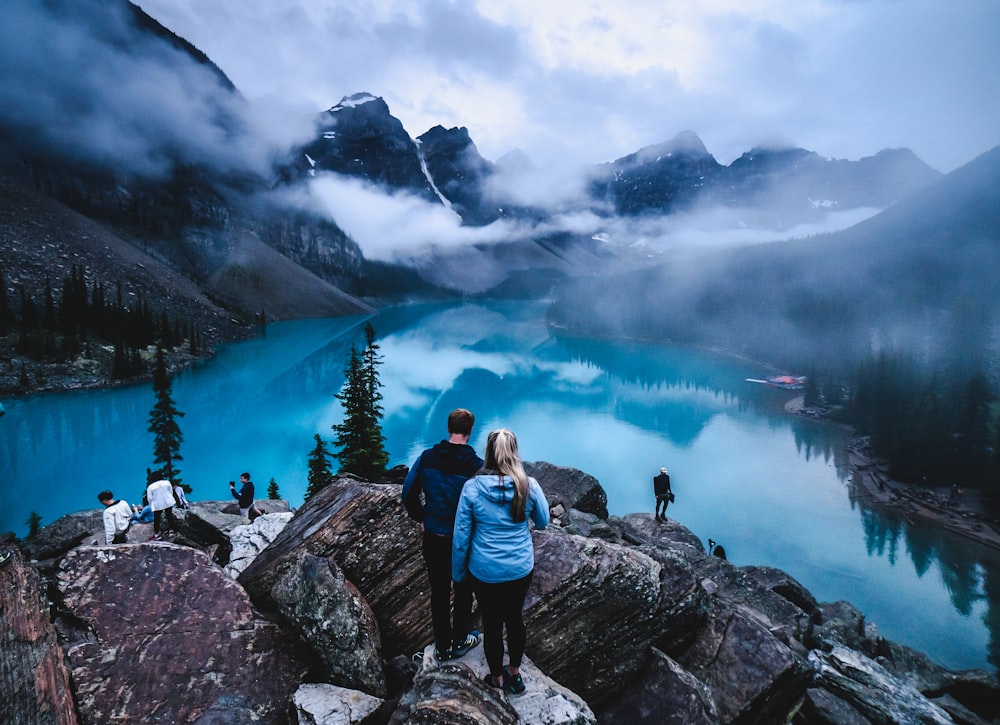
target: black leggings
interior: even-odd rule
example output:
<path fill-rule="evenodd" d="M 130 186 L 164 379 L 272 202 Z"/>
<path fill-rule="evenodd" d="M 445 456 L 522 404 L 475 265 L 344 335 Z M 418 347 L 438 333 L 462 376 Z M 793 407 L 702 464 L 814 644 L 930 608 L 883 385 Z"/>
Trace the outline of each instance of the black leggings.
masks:
<path fill-rule="evenodd" d="M 513 581 L 498 583 L 487 583 L 480 581 L 469 575 L 475 592 L 482 620 L 484 636 L 484 654 L 492 676 L 499 676 L 503 669 L 503 629 L 506 624 L 508 656 L 510 666 L 514 668 L 520 667 L 526 644 L 526 630 L 523 618 L 524 601 L 532 579 L 533 571 L 526 576 Z"/>

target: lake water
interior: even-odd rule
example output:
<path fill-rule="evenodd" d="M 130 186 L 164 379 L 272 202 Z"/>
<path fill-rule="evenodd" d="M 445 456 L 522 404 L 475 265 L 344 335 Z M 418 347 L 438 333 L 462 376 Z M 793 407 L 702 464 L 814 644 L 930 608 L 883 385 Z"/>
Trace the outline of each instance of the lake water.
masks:
<path fill-rule="evenodd" d="M 848 600 L 860 608 L 884 636 L 916 648 L 951 668 L 989 667 L 1000 659 L 1000 558 L 996 553 L 946 533 L 924 530 L 894 516 L 876 513 L 849 497 L 843 434 L 833 427 L 786 415 L 781 408 L 791 394 L 744 382 L 769 372 L 752 363 L 680 346 L 566 337 L 545 326 L 543 302 L 419 306 L 387 310 L 372 318 L 383 356 L 384 431 L 391 465 L 412 463 L 421 450 L 444 437 L 447 412 L 462 405 L 478 416 L 472 443 L 481 454 L 488 431 L 501 425 L 516 431 L 524 458 L 578 468 L 595 476 L 607 491 L 611 514 L 653 511 L 652 477 L 662 465 L 669 469 L 677 499 L 667 512 L 706 542 L 710 536 L 724 545 L 733 563 L 775 566 L 789 572 L 823 601 Z M 192 500 L 228 498 L 228 483 L 248 469 L 262 498 L 271 477 L 292 505 L 300 505 L 306 486 L 306 460 L 317 431 L 329 442 L 343 411 L 335 398 L 352 341 L 362 346 L 365 317 L 287 322 L 269 326 L 264 337 L 223 348 L 215 358 L 174 377 L 173 397 L 183 413 L 182 479 L 193 487 Z M 39 396 L 4 401 L 8 413 L 0 421 L 0 529 L 25 535 L 28 513 L 37 510 L 46 524 L 66 512 L 97 507 L 96 493 L 106 487 L 133 503 L 140 500 L 153 445 L 147 418 L 154 401 L 150 385 Z"/>

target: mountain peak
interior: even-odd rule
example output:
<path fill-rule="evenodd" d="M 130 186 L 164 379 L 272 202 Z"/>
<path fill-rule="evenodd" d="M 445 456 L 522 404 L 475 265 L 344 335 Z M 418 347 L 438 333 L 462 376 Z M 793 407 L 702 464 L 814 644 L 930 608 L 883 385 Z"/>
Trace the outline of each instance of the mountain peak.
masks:
<path fill-rule="evenodd" d="M 342 98 L 341 101 L 329 109 L 331 113 L 350 108 L 354 108 L 372 102 L 380 102 L 384 105 L 386 105 L 383 99 L 366 92 L 359 92 Z"/>

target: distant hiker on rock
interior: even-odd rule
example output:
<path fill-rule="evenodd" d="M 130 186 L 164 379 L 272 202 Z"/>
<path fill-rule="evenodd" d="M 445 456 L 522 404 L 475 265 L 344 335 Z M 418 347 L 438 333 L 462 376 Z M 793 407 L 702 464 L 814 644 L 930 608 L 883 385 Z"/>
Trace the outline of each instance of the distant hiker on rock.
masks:
<path fill-rule="evenodd" d="M 178 484 L 174 484 L 173 488 L 173 492 L 176 504 L 180 509 L 187 510 L 189 506 L 183 487 Z"/>
<path fill-rule="evenodd" d="M 150 483 L 147 488 L 147 496 L 154 515 L 154 534 L 150 540 L 161 540 L 163 535 L 171 533 L 176 529 L 177 525 L 173 510 L 175 503 L 172 484 L 169 480 L 161 479 Z"/>
<path fill-rule="evenodd" d="M 457 582 L 471 580 L 482 618 L 484 637 L 484 652 L 490 672 L 483 679 L 489 686 L 501 688 L 509 695 L 524 693 L 525 688 L 519 670 L 527 639 L 523 615 L 524 601 L 533 576 L 534 554 L 529 519 L 541 530 L 549 524 L 549 509 L 547 499 L 536 480 L 527 476 L 519 457 L 516 436 L 508 429 L 499 429 L 489 433 L 483 470 L 464 485 L 456 514 L 452 559 L 452 578 Z M 503 667 L 503 634 L 505 626 L 509 664 Z"/>
<path fill-rule="evenodd" d="M 104 490 L 98 494 L 98 499 L 105 507 L 103 514 L 103 520 L 106 543 L 107 545 L 127 543 L 127 533 L 130 527 L 131 507 L 124 499 L 115 500 L 112 491 Z"/>
<path fill-rule="evenodd" d="M 237 499 L 240 510 L 241 517 L 248 520 L 252 520 L 250 516 L 251 511 L 254 507 L 254 500 L 255 490 L 249 472 L 245 472 L 240 475 L 241 489 L 237 492 L 235 488 L 235 482 L 230 481 L 229 485 L 232 496 Z"/>
<path fill-rule="evenodd" d="M 431 590 L 431 616 L 438 660 L 447 660 L 462 656 L 480 641 L 479 632 L 470 629 L 472 617 L 473 593 L 470 582 L 456 582 L 453 587 L 451 575 L 452 539 L 456 508 L 465 482 L 477 473 L 483 463 L 468 442 L 476 418 L 469 410 L 459 408 L 449 414 L 447 425 L 449 438 L 424 451 L 410 469 L 403 483 L 402 498 L 410 518 L 421 523 L 422 535 L 422 551 Z M 452 618 L 450 598 L 454 587 L 454 613 Z"/>
<path fill-rule="evenodd" d="M 666 521 L 665 513 L 668 505 L 674 498 L 671 490 L 670 479 L 666 468 L 661 468 L 659 474 L 653 478 L 653 484 L 656 503 L 655 518 L 659 521 Z"/>

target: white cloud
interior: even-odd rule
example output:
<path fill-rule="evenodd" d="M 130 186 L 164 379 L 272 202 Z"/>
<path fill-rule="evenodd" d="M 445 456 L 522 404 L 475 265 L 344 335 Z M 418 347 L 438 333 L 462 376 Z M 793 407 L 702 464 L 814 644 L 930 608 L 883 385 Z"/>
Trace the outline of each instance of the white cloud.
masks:
<path fill-rule="evenodd" d="M 1000 4 L 990 0 L 853 3 L 840 0 L 699 0 L 566 3 L 540 3 L 535 0 L 430 1 L 418 4 L 382 0 L 360 6 L 341 0 L 296 0 L 277 4 L 264 0 L 144 0 L 143 8 L 208 53 L 250 99 L 267 96 L 299 99 L 320 111 L 353 92 L 366 91 L 382 96 L 414 137 L 435 125 L 466 126 L 484 156 L 493 161 L 517 146 L 545 164 L 606 162 L 690 128 L 696 131 L 724 164 L 762 140 L 779 139 L 838 158 L 861 158 L 885 147 L 908 146 L 934 166 L 947 172 L 1000 142 L 993 119 L 1000 115 L 1000 58 L 993 35 L 1000 24 Z"/>

